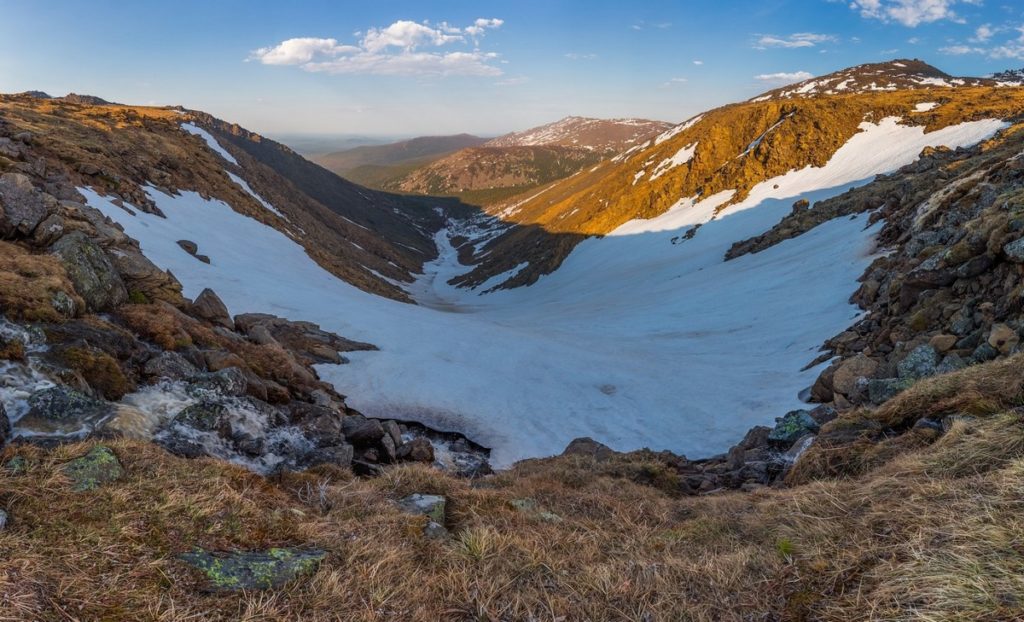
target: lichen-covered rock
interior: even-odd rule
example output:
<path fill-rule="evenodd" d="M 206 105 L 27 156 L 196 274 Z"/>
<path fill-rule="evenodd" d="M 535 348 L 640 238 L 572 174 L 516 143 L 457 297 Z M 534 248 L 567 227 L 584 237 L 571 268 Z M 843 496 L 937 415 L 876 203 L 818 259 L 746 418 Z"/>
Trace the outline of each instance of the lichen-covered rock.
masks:
<path fill-rule="evenodd" d="M 931 376 L 936 374 L 939 361 L 939 355 L 935 348 L 929 344 L 922 344 L 913 350 L 897 364 L 897 372 L 899 377 L 903 379 L 918 379 Z"/>
<path fill-rule="evenodd" d="M 398 502 L 400 508 L 407 513 L 425 515 L 431 520 L 443 525 L 445 521 L 445 517 L 447 500 L 444 496 L 439 495 L 417 494 L 406 496 Z"/>
<path fill-rule="evenodd" d="M 50 249 L 60 258 L 77 293 L 84 299 L 91 310 L 100 311 L 112 308 L 127 301 L 128 293 L 123 281 L 104 251 L 81 231 L 75 231 L 62 237 Z"/>
<path fill-rule="evenodd" d="M 243 371 L 236 367 L 229 367 L 210 373 L 200 374 L 189 379 L 191 392 L 200 395 L 205 392 L 213 392 L 228 396 L 238 396 L 245 395 L 248 387 L 248 382 Z"/>
<path fill-rule="evenodd" d="M 590 457 L 599 462 L 603 462 L 614 456 L 615 452 L 609 447 L 588 437 L 580 437 L 572 440 L 567 446 L 561 455 L 565 456 L 572 455 L 585 456 Z"/>
<path fill-rule="evenodd" d="M 73 490 L 77 492 L 92 490 L 104 484 L 118 480 L 124 475 L 124 470 L 114 452 L 106 446 L 95 446 L 88 453 L 65 464 L 62 471 L 71 481 Z"/>
<path fill-rule="evenodd" d="M 65 386 L 57 386 L 38 391 L 30 396 L 28 400 L 29 411 L 18 421 L 19 428 L 37 437 L 47 437 L 67 440 L 84 438 L 113 413 L 113 407 L 110 403 L 95 399 Z"/>
<path fill-rule="evenodd" d="M 248 551 L 217 553 L 199 549 L 177 556 L 180 560 L 203 574 L 205 578 L 205 590 L 213 592 L 252 590 L 266 590 L 280 587 L 297 578 L 313 573 L 326 556 L 326 552 L 318 549 L 272 548 L 265 551 Z"/>
<path fill-rule="evenodd" d="M 868 381 L 868 395 L 869 399 L 872 404 L 880 404 L 894 397 L 914 384 L 916 380 L 912 378 L 885 378 L 883 379 L 873 379 Z"/>
<path fill-rule="evenodd" d="M 143 368 L 143 373 L 150 377 L 163 378 L 174 380 L 180 380 L 194 376 L 199 373 L 198 369 L 180 354 L 172 351 L 164 351 L 147 361 Z"/>
<path fill-rule="evenodd" d="M 876 371 L 878 367 L 878 362 L 862 354 L 858 354 L 842 362 L 835 371 L 832 378 L 832 384 L 835 391 L 850 398 L 858 393 L 860 378 L 870 378 Z"/>
<path fill-rule="evenodd" d="M 1024 238 L 1020 238 L 1003 246 L 1003 251 L 1007 258 L 1016 263 L 1024 263 Z"/>
<path fill-rule="evenodd" d="M 768 443 L 786 450 L 802 437 L 808 434 L 815 433 L 821 428 L 807 410 L 796 410 L 788 413 L 776 420 L 776 424 L 768 435 Z"/>

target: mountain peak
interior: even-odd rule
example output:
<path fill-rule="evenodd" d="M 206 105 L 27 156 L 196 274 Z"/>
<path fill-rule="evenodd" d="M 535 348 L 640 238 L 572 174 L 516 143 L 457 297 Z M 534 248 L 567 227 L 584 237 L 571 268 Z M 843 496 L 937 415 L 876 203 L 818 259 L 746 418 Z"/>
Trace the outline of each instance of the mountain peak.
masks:
<path fill-rule="evenodd" d="M 620 151 L 660 133 L 672 126 L 668 123 L 643 119 L 602 119 L 569 115 L 557 121 L 526 130 L 500 136 L 486 143 L 487 147 L 548 146 L 577 147 L 595 151 Z"/>
<path fill-rule="evenodd" d="M 858 65 L 775 89 L 751 100 L 756 102 L 777 99 L 871 92 L 967 86 L 998 86 L 994 80 L 982 78 L 954 77 L 919 59 L 894 59 L 889 61 Z"/>

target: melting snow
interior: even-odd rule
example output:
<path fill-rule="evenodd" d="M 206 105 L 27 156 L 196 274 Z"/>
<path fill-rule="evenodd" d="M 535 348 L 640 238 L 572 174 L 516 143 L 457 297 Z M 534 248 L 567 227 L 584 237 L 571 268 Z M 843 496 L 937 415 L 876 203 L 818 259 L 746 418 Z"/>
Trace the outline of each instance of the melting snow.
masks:
<path fill-rule="evenodd" d="M 234 183 L 238 185 L 261 204 L 266 209 L 284 220 L 288 220 L 287 216 L 275 208 L 270 203 L 254 192 L 246 181 L 240 177 L 228 171 L 228 175 Z"/>
<path fill-rule="evenodd" d="M 766 423 L 800 404 L 796 395 L 813 382 L 818 369 L 800 371 L 825 339 L 845 329 L 859 314 L 847 301 L 870 258 L 873 228 L 866 229 L 867 216 L 835 220 L 757 254 L 723 263 L 722 256 L 733 242 L 764 232 L 790 211 L 794 199 L 820 200 L 912 161 L 925 145 L 961 146 L 978 142 L 1006 125 L 997 121 L 977 121 L 930 133 L 889 120 L 867 125 L 822 168 L 806 168 L 757 185 L 746 199 L 715 214 L 728 195 L 686 201 L 657 219 L 627 223 L 612 235 L 580 243 L 560 269 L 529 287 L 486 294 L 452 288 L 446 281 L 463 272 L 445 232 L 437 234 L 442 253 L 410 290 L 430 307 L 408 305 L 370 295 L 329 275 L 286 235 L 190 191 L 172 197 L 148 188 L 166 219 L 140 212 L 133 216 L 88 189 L 82 190 L 89 203 L 120 223 L 157 265 L 173 271 L 190 297 L 211 286 L 234 312 L 266 312 L 314 322 L 347 337 L 377 344 L 381 351 L 349 353 L 352 364 L 317 368 L 358 409 L 370 415 L 419 420 L 434 427 L 460 431 L 493 451 L 492 459 L 499 468 L 521 458 L 559 453 L 573 437 L 590 436 L 623 451 L 646 446 L 702 456 L 723 451 L 751 426 Z M 175 240 L 191 239 L 217 257 L 213 265 L 201 264 L 180 251 Z M 693 238 L 676 245 L 670 240 L 696 224 L 704 224 Z"/>
<path fill-rule="evenodd" d="M 930 111 L 938 107 L 940 104 L 936 102 L 925 102 L 916 104 L 914 112 L 925 112 Z"/>
<path fill-rule="evenodd" d="M 181 128 L 191 134 L 201 137 L 211 149 L 233 165 L 238 165 L 237 160 L 226 150 L 218 142 L 209 132 L 191 123 L 182 123 Z"/>

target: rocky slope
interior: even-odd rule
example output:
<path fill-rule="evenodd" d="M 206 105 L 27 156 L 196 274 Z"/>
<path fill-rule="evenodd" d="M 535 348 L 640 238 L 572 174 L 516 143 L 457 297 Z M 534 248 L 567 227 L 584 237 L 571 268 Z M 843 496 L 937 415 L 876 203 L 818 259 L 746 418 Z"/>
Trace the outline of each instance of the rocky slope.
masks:
<path fill-rule="evenodd" d="M 488 141 L 481 146 L 461 150 L 409 172 L 382 185 L 385 189 L 418 194 L 453 195 L 477 205 L 488 205 L 570 176 L 657 134 L 669 127 L 668 123 L 636 119 L 596 119 L 577 117 L 567 117 L 562 120 L 520 132 L 508 134 Z"/>
<path fill-rule="evenodd" d="M 912 88 L 901 82 L 886 83 L 894 90 L 850 87 L 842 93 L 783 98 L 774 92 L 747 102 L 725 106 L 693 118 L 611 160 L 528 195 L 487 206 L 487 212 L 503 222 L 526 226 L 508 228 L 485 244 L 470 261 L 476 264 L 474 272 L 460 279 L 459 284 L 472 285 L 509 271 L 527 259 L 531 264 L 505 286 L 525 285 L 556 269 L 578 241 L 588 236 L 607 234 L 632 219 L 651 219 L 677 207 L 725 192 L 733 193 L 718 208 L 722 209 L 745 198 L 754 185 L 794 170 L 824 166 L 838 149 L 861 131 L 861 124 L 897 116 L 902 124 L 922 127 L 927 133 L 962 122 L 987 118 L 1011 118 L 1019 114 L 1024 96 L 1022 89 L 983 79 L 940 85 L 917 78 L 942 72 L 915 62 Z M 911 69 L 911 61 L 894 61 L 885 64 L 865 66 L 817 79 L 833 81 L 848 75 L 880 74 L 900 76 Z"/>
<path fill-rule="evenodd" d="M 287 233 L 304 246 L 309 254 L 328 271 L 365 290 L 404 300 L 407 295 L 387 279 L 409 282 L 436 253 L 432 233 L 443 224 L 433 208 L 446 201 L 392 195 L 359 187 L 301 158 L 285 146 L 199 112 L 179 110 L 85 103 L 75 99 L 22 96 L 0 96 L 0 110 L 9 136 L 30 132 L 32 145 L 10 143 L 0 154 L 2 169 L 34 173 L 43 180 L 59 174 L 67 185 L 92 187 L 147 210 L 154 204 L 145 194 L 150 187 L 171 193 L 189 189 L 224 201 L 241 212 Z M 231 149 L 222 154 L 211 148 L 203 133 Z M 460 206 L 450 203 L 448 208 L 459 214 Z"/>

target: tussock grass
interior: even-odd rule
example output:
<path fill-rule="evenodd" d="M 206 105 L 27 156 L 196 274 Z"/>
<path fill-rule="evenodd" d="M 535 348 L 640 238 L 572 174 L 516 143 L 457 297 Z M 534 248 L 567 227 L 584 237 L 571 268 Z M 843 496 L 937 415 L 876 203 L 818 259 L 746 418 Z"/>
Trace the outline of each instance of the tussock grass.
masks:
<path fill-rule="evenodd" d="M 7 316 L 22 320 L 55 322 L 64 319 L 54 300 L 59 296 L 77 309 L 84 309 L 84 303 L 74 290 L 60 261 L 55 256 L 32 254 L 25 249 L 12 243 L 0 241 L 0 307 Z"/>

